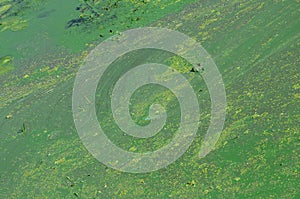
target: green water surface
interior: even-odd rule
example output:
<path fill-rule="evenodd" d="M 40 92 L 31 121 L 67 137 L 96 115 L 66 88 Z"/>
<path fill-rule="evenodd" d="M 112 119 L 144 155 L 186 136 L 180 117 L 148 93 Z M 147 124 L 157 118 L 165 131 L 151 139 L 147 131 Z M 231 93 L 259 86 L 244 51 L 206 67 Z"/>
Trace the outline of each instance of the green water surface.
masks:
<path fill-rule="evenodd" d="M 28 1 L 17 17 L 27 21 L 27 27 L 17 31 L 7 30 L 0 32 L 0 198 L 299 198 L 299 168 L 300 115 L 299 102 L 300 76 L 299 59 L 300 55 L 299 14 L 300 5 L 298 0 L 282 1 L 257 1 L 187 1 L 101 1 L 97 8 L 101 9 L 107 5 L 112 6 L 110 11 L 101 10 L 106 15 L 66 29 L 69 20 L 77 19 L 81 13 L 75 8 L 83 2 L 76 0 L 65 1 L 51 0 Z M 160 102 L 166 106 L 169 118 L 165 129 L 148 141 L 135 139 L 129 136 L 124 136 L 112 119 L 109 97 L 114 82 L 133 65 L 154 61 L 170 65 L 178 69 L 189 79 L 197 94 L 201 111 L 201 120 L 196 138 L 186 153 L 175 162 L 167 167 L 151 173 L 141 174 L 124 173 L 107 167 L 95 159 L 84 147 L 76 131 L 72 114 L 72 92 L 75 75 L 87 54 L 94 46 L 110 36 L 128 29 L 147 26 L 164 27 L 180 31 L 197 40 L 210 53 L 222 75 L 227 93 L 227 113 L 224 129 L 215 149 L 202 159 L 197 156 L 210 120 L 210 96 L 202 78 L 188 72 L 191 66 L 178 56 L 153 50 L 134 52 L 114 63 L 98 85 L 96 98 L 97 117 L 106 119 L 100 121 L 111 140 L 123 149 L 134 152 L 143 152 L 157 149 L 169 142 L 177 126 L 179 108 L 178 102 L 171 93 L 159 86 L 142 87 L 132 96 L 130 108 L 133 120 L 140 125 L 147 125 L 148 106 L 154 102 Z M 0 0 L 0 5 L 6 5 L 12 1 Z M 115 2 L 119 2 L 120 7 L 113 7 Z M 139 11 L 133 12 L 136 7 Z"/>

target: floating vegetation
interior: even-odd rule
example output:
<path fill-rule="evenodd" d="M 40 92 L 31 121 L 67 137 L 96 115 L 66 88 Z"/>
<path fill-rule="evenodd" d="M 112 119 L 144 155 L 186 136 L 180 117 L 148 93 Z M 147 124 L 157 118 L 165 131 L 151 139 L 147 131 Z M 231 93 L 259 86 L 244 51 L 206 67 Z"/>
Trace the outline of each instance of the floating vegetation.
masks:
<path fill-rule="evenodd" d="M 1 19 L 3 15 L 4 16 L 9 10 L 12 6 L 11 4 L 6 4 L 8 5 L 4 5 L 0 7 L 0 17 Z"/>
<path fill-rule="evenodd" d="M 0 59 L 0 75 L 2 75 L 10 71 L 14 68 L 12 64 L 12 57 L 10 56 L 6 56 L 1 58 Z"/>
<path fill-rule="evenodd" d="M 1 23 L 2 29 L 0 31 L 1 32 L 8 30 L 14 31 L 18 31 L 23 29 L 27 27 L 27 21 L 25 20 L 23 20 L 18 17 L 8 17 L 8 18 L 2 21 Z"/>
<path fill-rule="evenodd" d="M 33 7 L 33 5 L 38 4 L 36 3 L 42 0 L 31 1 L 27 0 L 0 0 L 0 32 L 8 30 L 14 31 L 18 31 L 23 29 L 27 27 L 27 21 L 22 18 L 23 13 L 29 8 Z"/>
<path fill-rule="evenodd" d="M 81 143 L 73 124 L 71 107 L 72 79 L 79 63 L 87 53 L 82 53 L 82 57 L 75 56 L 70 62 L 51 59 L 51 63 L 36 62 L 18 76 L 1 76 L 0 93 L 0 107 L 4 106 L 0 125 L 3 167 L 1 167 L 1 193 L 7 198 L 163 198 L 295 198 L 300 194 L 297 188 L 299 172 L 299 113 L 298 106 L 300 97 L 299 70 L 299 21 L 299 7 L 296 1 L 279 1 L 255 1 L 219 1 L 202 1 L 195 5 L 189 7 L 179 14 L 171 15 L 157 22 L 155 26 L 174 28 L 197 38 L 212 55 L 224 79 L 227 95 L 228 108 L 225 128 L 214 151 L 201 160 L 198 156 L 198 150 L 202 143 L 201 136 L 206 133 L 210 115 L 203 114 L 198 134 L 188 151 L 179 159 L 168 167 L 156 172 L 135 175 L 120 172 L 102 165 L 89 154 Z M 91 21 L 87 15 L 80 18 L 89 19 L 82 24 L 95 23 L 97 27 L 87 27 L 90 32 L 94 31 L 101 37 L 105 37 L 111 31 L 115 33 L 120 24 L 131 26 L 131 22 L 126 16 L 140 17 L 139 21 L 134 21 L 135 25 L 144 20 L 146 15 L 152 19 L 161 15 L 155 15 L 153 10 L 149 9 L 150 15 L 139 6 L 155 5 L 156 0 L 145 3 L 132 0 L 137 6 L 130 8 L 109 8 L 108 12 L 100 6 L 109 1 L 104 1 L 94 6 L 101 8 Z M 150 92 L 154 88 L 149 86 L 138 90 L 132 97 L 131 105 L 132 118 L 139 124 L 144 124 L 140 119 L 147 122 L 149 104 L 156 102 L 168 105 L 167 110 L 173 110 L 174 98 L 171 92 L 158 87 L 164 92 Z M 108 135 L 121 147 L 128 151 L 137 152 L 153 151 L 171 140 L 172 136 L 169 132 L 176 128 L 166 123 L 166 129 L 159 139 L 146 141 L 125 142 L 129 136 L 114 133 L 109 117 L 99 117 Z M 194 72 L 190 73 L 191 66 L 178 57 L 170 57 L 166 62 L 187 77 L 192 77 L 196 82 L 198 75 Z M 197 86 L 195 91 L 201 91 L 200 102 L 210 100 L 204 83 Z M 6 66 L 13 62 L 11 56 L 1 58 L 1 63 Z M 97 98 L 98 107 L 111 107 L 100 104 L 109 100 L 109 95 L 105 98 Z M 119 64 L 114 74 L 132 63 Z M 167 6 L 166 0 L 157 5 L 158 11 Z M 115 76 L 108 72 L 106 78 L 108 85 Z M 20 133 L 25 131 L 26 124 L 26 136 L 15 136 L 20 127 Z M 136 15 L 131 12 L 120 15 L 125 10 L 135 11 Z M 203 111 L 209 110 L 209 106 L 200 106 Z M 23 124 L 17 118 L 21 118 L 27 123 Z M 198 64 L 197 68 L 200 74 L 202 70 Z M 12 11 L 12 6 L 4 16 Z M 105 113 L 99 115 L 113 117 Z M 167 117 L 175 119 L 175 114 Z M 70 27 L 77 28 L 74 22 Z M 210 71 L 205 67 L 205 73 Z M 165 76 L 169 75 L 166 70 Z"/>
<path fill-rule="evenodd" d="M 13 117 L 13 115 L 12 114 L 8 114 L 5 118 L 6 119 L 12 119 Z"/>
<path fill-rule="evenodd" d="M 128 14 L 129 13 L 133 13 L 139 9 L 137 8 L 136 7 L 133 11 L 129 12 L 131 11 L 129 9 L 133 7 L 132 2 L 132 1 L 127 2 L 125 5 L 122 1 L 118 0 L 114 1 L 109 0 L 104 1 L 96 0 L 80 0 L 81 4 L 77 7 L 76 6 L 76 10 L 80 12 L 78 18 L 70 20 L 67 24 L 66 28 L 69 28 L 73 26 L 78 26 L 83 24 L 87 24 L 95 21 L 99 23 L 104 22 L 115 19 L 117 18 L 115 10 L 121 11 L 119 10 L 128 10 Z M 119 13 L 123 15 L 125 13 Z M 126 16 L 122 16 L 123 19 Z"/>
<path fill-rule="evenodd" d="M 165 0 L 163 3 L 159 0 L 148 1 L 148 0 L 87 0 L 80 0 L 80 5 L 75 8 L 80 14 L 76 19 L 72 19 L 67 23 L 66 28 L 69 28 L 75 26 L 85 25 L 93 23 L 97 25 L 100 30 L 107 29 L 103 27 L 103 24 L 108 24 L 112 27 L 116 27 L 120 32 L 120 29 L 128 28 L 133 27 L 147 23 L 151 23 L 151 21 L 164 17 L 167 13 L 180 11 L 186 4 L 196 1 L 192 0 L 183 1 L 179 0 L 175 1 L 169 0 Z M 108 29 L 111 33 L 116 31 L 114 30 Z"/>

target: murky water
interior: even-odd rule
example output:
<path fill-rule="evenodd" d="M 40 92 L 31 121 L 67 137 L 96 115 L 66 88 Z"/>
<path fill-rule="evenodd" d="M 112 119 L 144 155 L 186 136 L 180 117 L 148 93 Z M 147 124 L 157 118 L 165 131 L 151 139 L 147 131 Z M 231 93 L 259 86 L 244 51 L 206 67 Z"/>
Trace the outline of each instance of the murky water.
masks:
<path fill-rule="evenodd" d="M 299 156 L 299 120 L 299 64 L 299 4 L 295 1 L 246 1 L 242 3 L 230 1 L 150 1 L 103 1 L 101 20 L 80 24 L 67 28 L 69 20 L 77 19 L 81 13 L 77 8 L 80 4 L 80 0 L 34 0 L 18 17 L 27 21 L 27 27 L 21 30 L 5 30 L 0 33 L 0 198 L 251 198 L 255 197 L 268 198 L 292 198 L 298 196 Z M 178 30 L 200 41 L 213 57 L 224 79 L 227 95 L 227 115 L 225 128 L 215 150 L 202 160 L 197 156 L 204 134 L 209 124 L 210 98 L 209 93 L 201 78 L 194 80 L 193 84 L 201 103 L 202 119 L 196 138 L 187 152 L 173 164 L 159 171 L 143 174 L 132 174 L 119 172 L 100 163 L 85 149 L 75 129 L 72 113 L 72 92 L 75 74 L 90 49 L 105 39 L 124 30 L 150 25 Z M 115 128 L 116 134 L 107 135 L 122 147 L 131 151 L 155 149 L 166 143 L 165 138 L 172 138 L 171 123 L 163 135 L 149 142 L 124 136 L 108 116 L 102 123 L 108 131 Z M 142 124 L 147 124 L 147 108 L 152 99 L 165 102 L 157 93 L 152 94 L 148 89 L 135 93 L 132 110 L 135 111 L 134 119 Z M 179 59 L 170 59 L 162 53 L 153 53 L 153 57 L 141 53 L 132 63 L 155 59 L 166 63 L 170 63 L 177 67 L 183 67 L 185 62 Z M 120 75 L 127 61 L 121 60 L 102 82 L 105 86 Z M 109 100 L 109 96 L 104 97 L 96 96 L 97 105 L 108 106 L 105 100 Z M 99 117 L 112 115 L 99 109 Z M 108 94 L 111 87 L 107 87 L 98 93 Z M 0 0 L 0 5 L 10 3 L 10 0 Z M 196 75 L 188 73 L 187 78 L 192 78 Z M 171 110 L 170 115 L 177 113 Z"/>

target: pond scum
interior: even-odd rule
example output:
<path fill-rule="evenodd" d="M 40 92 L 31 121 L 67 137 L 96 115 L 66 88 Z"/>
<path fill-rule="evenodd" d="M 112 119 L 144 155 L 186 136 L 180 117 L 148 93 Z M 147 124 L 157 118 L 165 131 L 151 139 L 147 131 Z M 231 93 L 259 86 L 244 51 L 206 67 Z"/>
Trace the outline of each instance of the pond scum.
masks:
<path fill-rule="evenodd" d="M 173 1 L 169 0 L 141 1 L 136 0 L 112 1 L 77 1 L 72 17 L 65 19 L 65 30 L 68 34 L 81 32 L 89 41 L 79 52 L 65 51 L 43 57 L 48 59 L 18 59 L 9 54 L 0 54 L 0 163 L 0 198 L 298 198 L 300 193 L 298 189 L 300 164 L 299 157 L 300 83 L 299 52 L 299 13 L 300 5 L 298 0 L 283 1 L 279 0 L 257 1 L 253 0 L 231 1 Z M 145 51 L 132 53 L 115 63 L 101 83 L 114 81 L 128 69 L 132 56 L 141 58 L 139 63 L 156 60 L 180 70 L 192 84 L 197 93 L 201 109 L 201 121 L 197 136 L 188 151 L 174 163 L 159 171 L 143 174 L 134 174 L 122 173 L 107 167 L 93 158 L 83 146 L 76 132 L 71 111 L 71 99 L 74 77 L 82 61 L 95 45 L 112 35 L 131 28 L 149 26 L 165 27 L 182 32 L 199 41 L 212 56 L 223 77 L 227 95 L 227 113 L 225 127 L 214 151 L 201 160 L 197 155 L 204 135 L 209 124 L 210 110 L 209 93 L 202 79 L 191 72 L 191 66 L 180 57 L 157 51 L 152 51 L 150 58 Z M 166 108 L 170 118 L 161 133 L 147 141 L 136 139 L 123 135 L 114 122 L 109 110 L 104 110 L 98 107 L 108 106 L 112 85 L 98 90 L 96 98 L 98 118 L 105 116 L 105 120 L 99 121 L 106 131 L 111 133 L 107 135 L 114 143 L 128 151 L 141 152 L 155 150 L 168 143 L 177 127 L 178 115 L 178 104 L 172 93 L 163 88 L 145 87 L 133 94 L 131 112 L 133 120 L 141 125 L 147 125 L 148 106 L 154 102 L 161 102 Z M 37 12 L 48 0 L 0 0 L 0 35 L 9 31 L 23 31 L 32 18 L 25 13 L 33 10 Z M 39 16 L 47 19 L 47 14 Z"/>

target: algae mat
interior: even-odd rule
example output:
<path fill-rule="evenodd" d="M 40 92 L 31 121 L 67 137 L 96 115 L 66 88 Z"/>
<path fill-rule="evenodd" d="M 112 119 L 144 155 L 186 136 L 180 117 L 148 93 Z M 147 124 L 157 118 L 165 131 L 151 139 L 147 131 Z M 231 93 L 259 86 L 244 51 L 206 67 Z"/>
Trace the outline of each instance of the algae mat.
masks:
<path fill-rule="evenodd" d="M 11 30 L 7 29 L 0 33 L 1 46 L 0 87 L 1 116 L 0 120 L 1 152 L 1 179 L 0 198 L 299 198 L 299 143 L 300 139 L 299 126 L 300 115 L 299 104 L 300 96 L 299 39 L 299 1 L 181 1 L 176 5 L 169 1 L 131 1 L 136 7 L 130 6 L 130 8 L 114 6 L 117 1 L 106 1 L 102 4 L 95 3 L 89 11 L 81 1 L 74 1 L 57 6 L 56 1 L 0 1 L 0 20 L 15 20 L 26 21 L 27 26 L 20 30 Z M 190 79 L 198 93 L 202 120 L 196 137 L 188 151 L 174 163 L 163 169 L 151 173 L 141 174 L 123 173 L 105 166 L 97 161 L 84 147 L 76 131 L 72 115 L 72 92 L 75 75 L 83 59 L 94 46 L 109 36 L 130 28 L 149 26 L 148 25 L 181 31 L 200 42 L 212 56 L 222 74 L 227 94 L 227 113 L 224 131 L 214 151 L 201 160 L 197 155 L 203 138 L 203 133 L 208 129 L 210 110 L 209 93 L 202 79 L 189 72 L 191 66 L 179 57 L 153 50 L 149 56 L 149 51 L 133 52 L 112 65 L 112 69 L 100 83 L 96 98 L 98 107 L 108 107 L 109 97 L 107 93 L 111 92 L 111 81 L 115 81 L 121 73 L 127 72 L 128 57 L 138 57 L 133 64 L 140 64 L 153 61 L 167 64 L 179 69 Z M 176 124 L 178 117 L 178 105 L 170 92 L 161 87 L 144 87 L 133 95 L 131 111 L 133 120 L 142 125 L 147 125 L 147 106 L 156 101 L 166 105 L 171 124 Z M 108 119 L 102 122 L 107 130 L 115 129 L 115 133 L 107 136 L 125 150 L 142 152 L 156 149 L 169 142 L 177 125 L 168 125 L 164 133 L 146 142 L 124 136 L 120 139 L 122 133 L 112 120 L 110 111 L 106 109 L 97 113 L 99 117 L 104 116 Z M 42 43 L 31 41 L 21 34 L 30 35 L 31 31 L 39 34 L 40 19 L 45 25 L 40 37 L 45 39 Z M 97 16 L 98 9 L 106 13 L 104 17 Z M 24 8 L 19 9 L 15 2 L 23 2 Z M 18 12 L 20 15 L 10 16 L 8 12 Z M 148 13 L 143 21 L 143 13 L 146 8 Z M 137 8 L 137 14 L 127 15 Z M 87 9 L 83 14 L 80 9 Z M 79 20 L 81 13 L 84 20 Z"/>

